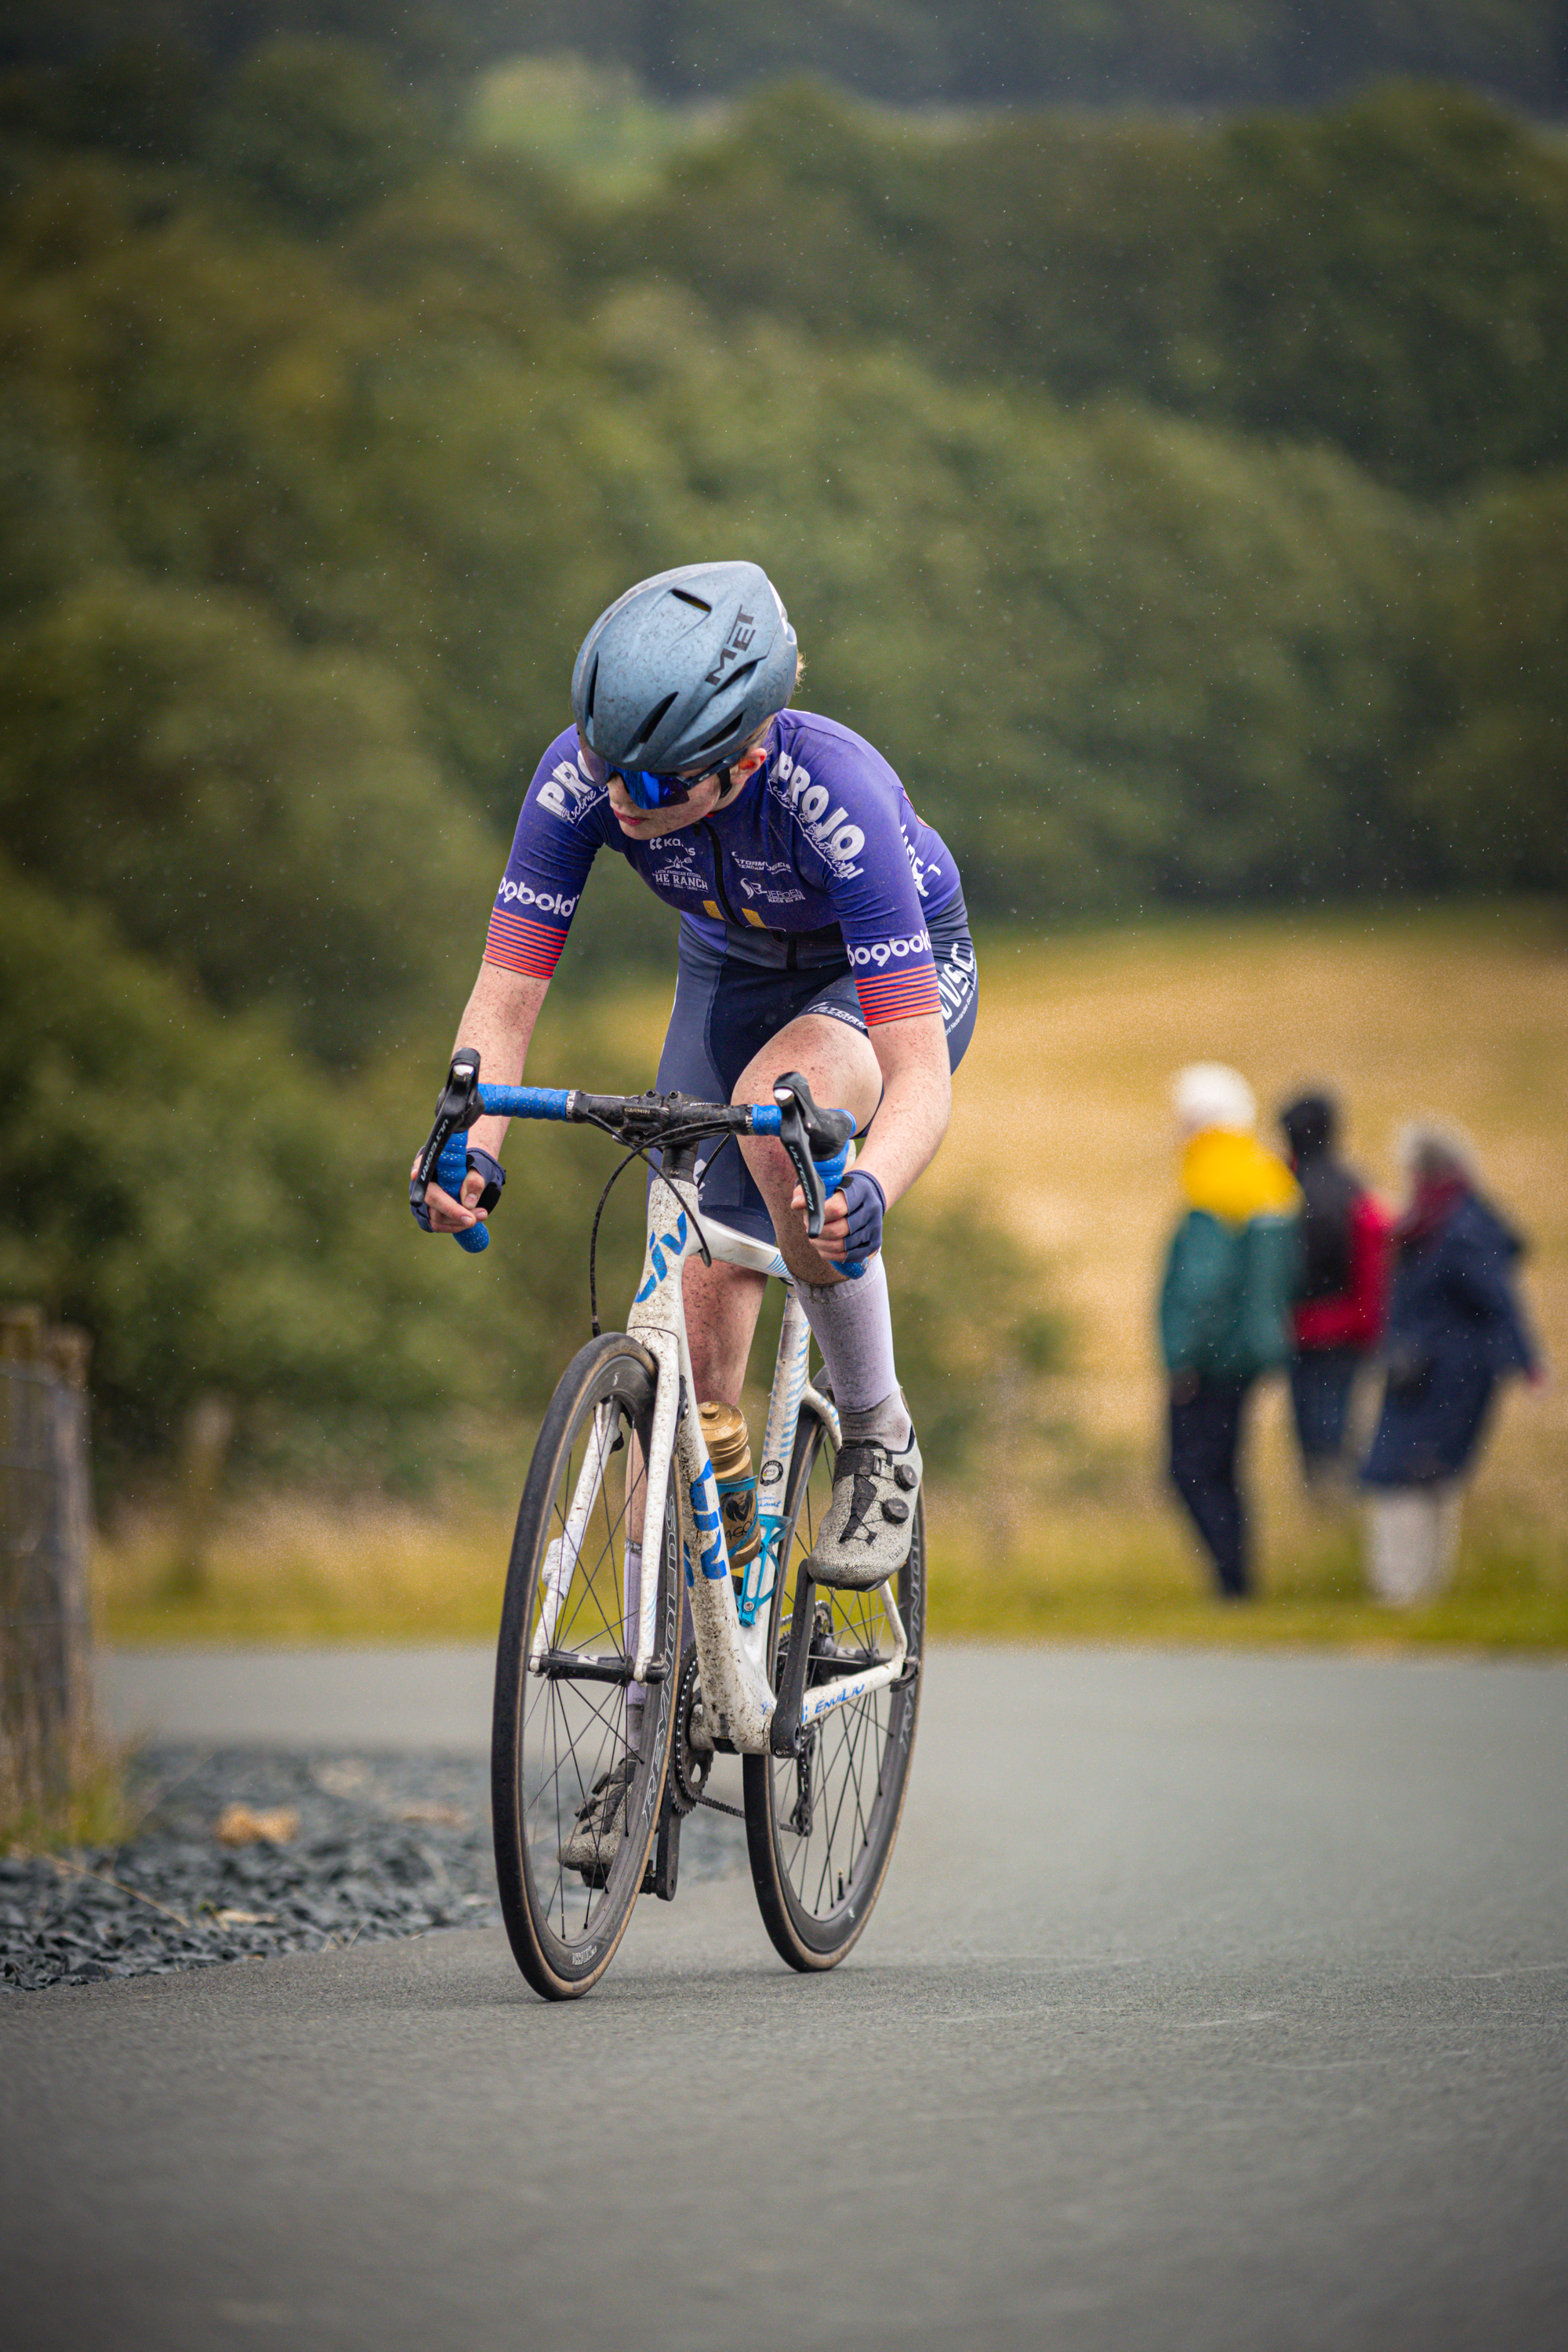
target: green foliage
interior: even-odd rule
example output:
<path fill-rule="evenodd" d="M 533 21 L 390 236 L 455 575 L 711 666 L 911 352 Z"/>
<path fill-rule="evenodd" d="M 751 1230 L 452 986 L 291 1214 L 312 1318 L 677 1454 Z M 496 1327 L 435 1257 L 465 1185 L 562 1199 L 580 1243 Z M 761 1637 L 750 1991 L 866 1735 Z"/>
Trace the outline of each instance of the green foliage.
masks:
<path fill-rule="evenodd" d="M 63 905 L 6 868 L 0 875 L 0 969 L 7 1016 L 0 1038 L 0 1179 L 6 1205 L 0 1288 L 34 1297 L 95 1335 L 94 1381 L 104 1438 L 113 1450 L 156 1450 L 170 1442 L 194 1396 L 217 1387 L 254 1408 L 279 1397 L 301 1412 L 396 1412 L 445 1389 L 430 1299 L 417 1259 L 377 1246 L 380 1219 L 362 1220 L 355 1196 L 366 1171 L 327 1086 L 292 1055 L 276 1025 L 257 1015 L 218 1021 L 163 972 L 118 946 L 106 922 Z"/>
<path fill-rule="evenodd" d="M 1408 727 L 1406 675 L 1422 627 L 1422 580 L 1437 530 L 1326 454 L 1262 450 L 1119 404 L 1077 419 L 1022 396 L 957 389 L 899 356 L 808 352 L 770 329 L 728 340 L 694 305 L 639 289 L 605 310 L 603 340 L 638 394 L 648 444 L 639 474 L 666 510 L 668 562 L 721 544 L 751 543 L 786 588 L 809 667 L 805 701 L 847 718 L 884 749 L 959 857 L 972 906 L 1025 915 L 1155 897 L 1342 889 L 1422 869 L 1387 780 Z M 738 360 L 750 391 L 742 407 L 721 397 Z"/>
<path fill-rule="evenodd" d="M 1072 1325 L 1051 1288 L 1048 1271 L 1014 1242 L 959 1205 L 929 1210 L 918 1192 L 900 1206 L 888 1237 L 887 1264 L 899 1349 L 899 1368 L 928 1469 L 940 1475 L 963 1467 L 1006 1386 L 1009 1412 L 1016 1414 L 1020 1397 L 1039 1377 L 1065 1370 L 1072 1359 Z"/>
<path fill-rule="evenodd" d="M 0 761 L 0 802 L 13 851 L 54 885 L 112 908 L 123 937 L 184 967 L 221 1006 L 274 1001 L 293 1013 L 299 1035 L 327 1061 L 353 1062 L 403 1027 L 409 1000 L 426 992 L 454 994 L 474 950 L 476 918 L 460 944 L 437 910 L 474 897 L 489 865 L 473 819 L 447 801 L 438 770 L 419 748 L 417 721 L 402 681 L 361 656 L 301 648 L 281 635 L 271 614 L 220 592 L 205 594 L 109 572 L 91 574 L 59 597 L 14 643 L 0 672 L 9 726 Z"/>
<path fill-rule="evenodd" d="M 900 339 L 946 369 L 994 382 L 999 374 L 1075 401 L 1129 391 L 1196 417 L 1335 444 L 1385 479 L 1419 490 L 1441 489 L 1489 467 L 1548 465 L 1568 454 L 1568 156 L 1493 105 L 1452 90 L 1392 87 L 1322 117 L 1262 116 L 1206 131 L 1157 122 L 1020 115 L 944 131 L 887 121 L 811 88 L 774 92 L 672 170 L 668 195 L 624 217 L 617 267 L 679 275 L 727 320 L 765 312 L 834 340 Z"/>
<path fill-rule="evenodd" d="M 1563 454 L 1566 182 L 1556 152 L 1476 101 L 1397 90 L 1325 117 L 1205 129 L 1045 117 L 894 124 L 814 91 L 776 92 L 615 210 L 514 153 L 458 152 L 381 55 L 294 37 L 258 51 L 242 27 L 184 79 L 85 42 L 0 94 L 0 823 L 3 826 L 0 1282 L 95 1333 L 100 1430 L 111 1462 L 153 1459 L 205 1390 L 239 1400 L 250 1448 L 353 1448 L 361 1469 L 410 1470 L 464 1414 L 527 1421 L 585 1326 L 585 1234 L 605 1164 L 577 1138 L 530 1137 L 483 1261 L 416 1241 L 402 1197 L 524 782 L 563 716 L 572 655 L 586 621 L 632 577 L 730 547 L 757 553 L 786 593 L 810 665 L 805 698 L 874 738 L 955 851 L 972 906 L 1028 920 L 1147 901 L 1563 880 L 1563 477 L 1542 467 Z M 939 1461 L 976 1443 L 979 1387 L 941 1373 L 999 1351 L 1024 1384 L 1054 1361 L 1059 1326 L 1021 1311 L 1010 1255 L 992 1237 L 913 1216 L 897 1275 L 912 1393 Z M 567 991 L 669 950 L 669 917 L 619 871 L 596 876 L 561 975 Z M 531 1073 L 634 1088 L 651 1075 L 556 992 Z M 633 1174 L 607 1219 L 602 1292 L 611 1316 L 636 1277 L 641 1187 Z M 1412 492 L 1475 481 L 1463 505 Z M 816 25 L 883 23 L 847 5 Z"/>
<path fill-rule="evenodd" d="M 32 60 L 77 61 L 133 36 L 228 60 L 279 33 L 321 32 L 376 44 L 406 69 L 439 72 L 458 57 L 479 61 L 575 51 L 600 62 L 629 66 L 667 98 L 733 91 L 790 73 L 815 73 L 868 96 L 900 103 L 1171 100 L 1210 107 L 1266 97 L 1313 101 L 1371 76 L 1398 72 L 1470 80 L 1537 106 L 1563 89 L 1553 0 L 1081 0 L 1052 8 L 1026 0 L 764 0 L 742 12 L 711 0 L 449 0 L 430 8 L 388 9 L 382 0 L 5 0 L 0 6 L 0 53 Z"/>
<path fill-rule="evenodd" d="M 234 76 L 209 121 L 205 143 L 208 169 L 264 216 L 309 234 L 330 231 L 418 176 L 433 159 L 430 135 L 412 109 L 394 97 L 380 60 L 362 47 L 320 41 L 278 40 L 264 47 Z"/>
<path fill-rule="evenodd" d="M 1568 475 L 1557 474 L 1536 482 L 1497 487 L 1477 499 L 1465 516 L 1465 560 L 1446 580 L 1431 690 L 1435 741 L 1412 794 L 1417 808 L 1430 821 L 1452 865 L 1494 887 L 1562 890 L 1568 879 Z"/>

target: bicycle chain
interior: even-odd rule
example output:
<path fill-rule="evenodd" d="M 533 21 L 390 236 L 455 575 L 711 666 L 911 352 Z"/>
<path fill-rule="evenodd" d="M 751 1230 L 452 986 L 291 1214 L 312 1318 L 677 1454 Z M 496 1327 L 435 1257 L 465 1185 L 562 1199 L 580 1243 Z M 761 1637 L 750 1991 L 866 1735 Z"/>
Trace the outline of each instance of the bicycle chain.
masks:
<path fill-rule="evenodd" d="M 689 1737 L 690 1718 L 700 1693 L 698 1661 L 694 1643 L 688 1643 L 682 1657 L 675 1710 L 674 1743 L 669 1769 L 673 1782 L 672 1800 L 677 1813 L 685 1816 L 703 1801 L 703 1792 L 711 1764 L 711 1750 L 694 1750 Z"/>
<path fill-rule="evenodd" d="M 714 1751 L 694 1749 L 689 1739 L 690 1717 L 700 1692 L 699 1669 L 695 1643 L 688 1643 L 683 1657 L 678 1687 L 674 1746 L 671 1758 L 672 1800 L 676 1812 L 684 1817 L 700 1806 L 744 1821 L 744 1809 L 705 1794 Z"/>

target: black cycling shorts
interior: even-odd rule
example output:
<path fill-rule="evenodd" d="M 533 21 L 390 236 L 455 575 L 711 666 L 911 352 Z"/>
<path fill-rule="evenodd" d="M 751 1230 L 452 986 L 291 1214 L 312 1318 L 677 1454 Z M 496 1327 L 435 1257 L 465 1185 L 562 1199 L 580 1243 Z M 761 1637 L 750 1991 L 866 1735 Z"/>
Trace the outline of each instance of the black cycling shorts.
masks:
<path fill-rule="evenodd" d="M 752 960 L 743 940 L 720 950 L 686 924 L 681 925 L 676 995 L 656 1079 L 659 1092 L 679 1090 L 710 1102 L 728 1102 L 742 1073 L 759 1052 L 792 1021 L 809 1013 L 837 1020 L 868 1034 L 846 952 L 793 970 Z M 956 1071 L 973 1034 L 978 1004 L 976 959 L 962 897 L 957 895 L 928 924 L 952 1067 Z M 717 1220 L 765 1243 L 775 1239 L 765 1205 L 732 1139 L 724 1139 L 699 1170 L 699 1201 Z"/>

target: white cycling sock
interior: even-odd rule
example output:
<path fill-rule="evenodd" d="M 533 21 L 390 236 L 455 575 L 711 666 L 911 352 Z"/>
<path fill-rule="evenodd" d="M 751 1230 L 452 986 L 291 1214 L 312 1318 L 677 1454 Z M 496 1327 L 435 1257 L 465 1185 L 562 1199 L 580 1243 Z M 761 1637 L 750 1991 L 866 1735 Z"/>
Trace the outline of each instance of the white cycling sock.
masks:
<path fill-rule="evenodd" d="M 797 1286 L 802 1306 L 824 1359 L 846 1436 L 875 1436 L 897 1449 L 906 1446 L 912 1428 L 897 1381 L 888 1285 L 882 1255 L 879 1252 L 859 1279 L 820 1286 L 802 1282 Z"/>

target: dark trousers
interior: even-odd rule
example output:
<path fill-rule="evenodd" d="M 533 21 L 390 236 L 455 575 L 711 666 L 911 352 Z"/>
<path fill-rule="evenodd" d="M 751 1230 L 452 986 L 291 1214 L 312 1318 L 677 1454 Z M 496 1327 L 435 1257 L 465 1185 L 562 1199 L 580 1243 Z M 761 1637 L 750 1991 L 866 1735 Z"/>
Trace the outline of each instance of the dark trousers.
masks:
<path fill-rule="evenodd" d="M 1349 1409 L 1357 1368 L 1362 1360 L 1359 1350 L 1335 1348 L 1300 1351 L 1289 1364 L 1289 1386 L 1297 1435 L 1305 1467 L 1310 1470 L 1337 1463 L 1344 1454 Z"/>
<path fill-rule="evenodd" d="M 1211 1557 L 1221 1595 L 1229 1598 L 1245 1597 L 1249 1591 L 1245 1515 L 1237 1480 L 1237 1462 L 1244 1405 L 1250 1384 L 1247 1379 L 1215 1379 L 1199 1375 L 1194 1395 L 1181 1402 L 1171 1401 L 1169 1475 Z"/>

